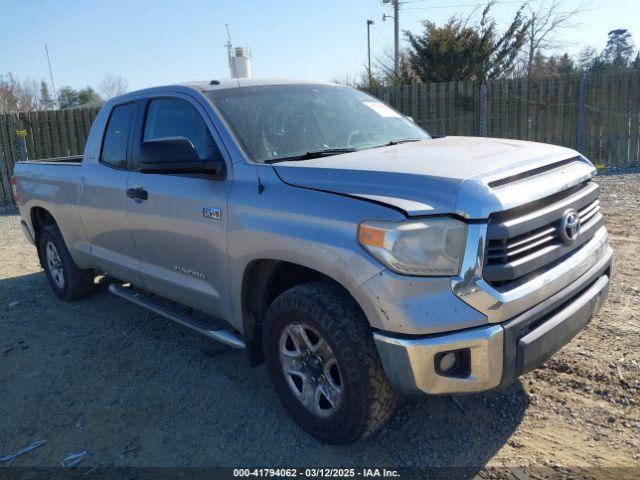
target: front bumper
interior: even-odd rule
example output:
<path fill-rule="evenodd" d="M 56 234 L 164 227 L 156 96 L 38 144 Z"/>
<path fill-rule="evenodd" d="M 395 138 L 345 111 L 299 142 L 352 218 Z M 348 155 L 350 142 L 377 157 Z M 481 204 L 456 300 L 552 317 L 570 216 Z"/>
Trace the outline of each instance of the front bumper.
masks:
<path fill-rule="evenodd" d="M 485 391 L 507 384 L 517 377 L 541 365 L 579 332 L 598 311 L 608 294 L 613 253 L 608 244 L 606 251 L 590 269 L 568 286 L 550 297 L 506 322 L 444 334 L 417 337 L 388 335 L 381 332 L 374 333 L 374 339 L 386 374 L 394 388 L 405 393 L 451 394 Z M 447 376 L 436 370 L 436 357 L 437 353 L 469 349 L 469 370 L 465 376 Z"/>

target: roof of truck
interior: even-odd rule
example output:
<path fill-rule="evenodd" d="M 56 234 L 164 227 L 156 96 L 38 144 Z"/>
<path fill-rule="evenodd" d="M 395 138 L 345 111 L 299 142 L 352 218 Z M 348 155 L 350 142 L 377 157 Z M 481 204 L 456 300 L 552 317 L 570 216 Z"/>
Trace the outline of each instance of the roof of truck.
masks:
<path fill-rule="evenodd" d="M 192 89 L 203 92 L 236 88 L 241 87 L 251 87 L 271 85 L 322 85 L 339 87 L 339 85 L 330 83 L 304 80 L 292 80 L 276 78 L 268 78 L 264 79 L 254 78 L 242 78 L 240 79 L 226 79 L 183 83 L 177 84 L 146 88 L 126 93 L 108 100 L 105 104 L 107 106 L 116 104 L 128 99 L 133 99 L 143 95 L 158 93 L 177 87 Z"/>
<path fill-rule="evenodd" d="M 181 85 L 205 91 L 217 90 L 241 87 L 248 87 L 272 85 L 314 84 L 331 85 L 331 84 L 324 82 L 301 80 L 296 80 L 277 78 L 243 78 L 237 79 L 234 78 L 230 79 L 225 79 L 195 82 L 188 82 Z"/>

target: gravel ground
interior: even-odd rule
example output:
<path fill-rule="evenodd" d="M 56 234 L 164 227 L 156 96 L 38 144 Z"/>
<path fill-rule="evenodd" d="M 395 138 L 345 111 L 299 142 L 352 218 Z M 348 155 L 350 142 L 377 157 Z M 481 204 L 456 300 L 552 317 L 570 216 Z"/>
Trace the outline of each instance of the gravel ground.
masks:
<path fill-rule="evenodd" d="M 601 175 L 604 211 L 616 255 L 616 271 L 609 299 L 597 318 L 547 364 L 501 391 L 462 397 L 404 397 L 393 420 L 377 436 L 344 448 L 322 444 L 299 429 L 280 406 L 264 367 L 250 368 L 243 353 L 223 346 L 102 291 L 87 299 L 71 303 L 60 302 L 50 290 L 32 248 L 23 237 L 15 210 L 0 211 L 0 457 L 42 438 L 49 442 L 12 462 L 12 466 L 56 466 L 69 452 L 90 451 L 82 466 L 387 466 L 392 467 L 463 466 L 490 478 L 489 468 L 515 464 L 525 472 L 535 467 L 640 467 L 640 290 L 638 280 L 640 273 L 640 171 Z"/>

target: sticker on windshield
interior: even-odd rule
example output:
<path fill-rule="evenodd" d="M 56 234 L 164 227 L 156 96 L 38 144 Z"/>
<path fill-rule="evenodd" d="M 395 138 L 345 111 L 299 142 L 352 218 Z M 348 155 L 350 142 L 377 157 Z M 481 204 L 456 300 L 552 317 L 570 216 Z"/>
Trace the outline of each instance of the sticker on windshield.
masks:
<path fill-rule="evenodd" d="M 369 101 L 364 101 L 363 104 L 370 108 L 383 117 L 400 117 L 400 114 L 393 110 L 383 103 L 379 102 Z"/>

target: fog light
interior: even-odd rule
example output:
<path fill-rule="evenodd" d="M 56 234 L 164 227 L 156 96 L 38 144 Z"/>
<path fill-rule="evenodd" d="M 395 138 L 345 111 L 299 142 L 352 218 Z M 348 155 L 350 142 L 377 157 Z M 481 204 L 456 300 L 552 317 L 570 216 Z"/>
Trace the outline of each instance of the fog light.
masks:
<path fill-rule="evenodd" d="M 442 376 L 451 377 L 465 378 L 470 375 L 471 365 L 471 354 L 470 349 L 466 348 L 464 349 L 440 352 L 434 357 L 436 373 Z"/>
<path fill-rule="evenodd" d="M 456 354 L 452 352 L 447 352 L 440 358 L 439 363 L 439 368 L 441 371 L 446 373 L 454 367 L 456 360 Z"/>

